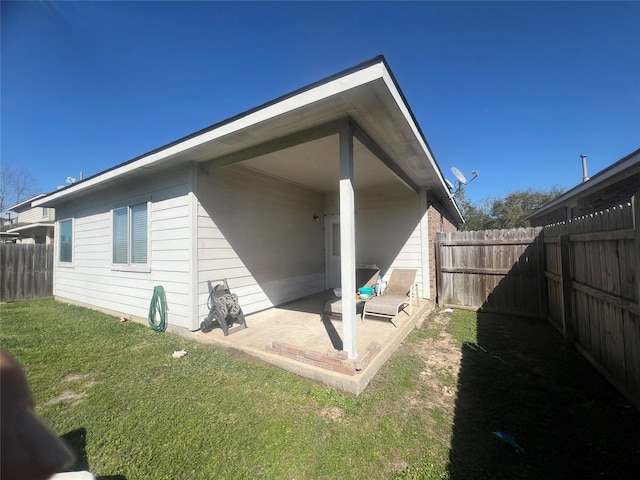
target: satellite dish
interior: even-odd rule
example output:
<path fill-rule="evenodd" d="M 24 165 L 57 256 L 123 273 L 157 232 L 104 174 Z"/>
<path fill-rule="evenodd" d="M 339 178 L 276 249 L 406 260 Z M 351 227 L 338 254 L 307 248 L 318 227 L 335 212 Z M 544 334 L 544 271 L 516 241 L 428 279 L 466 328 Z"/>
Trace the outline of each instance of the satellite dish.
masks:
<path fill-rule="evenodd" d="M 449 180 L 445 178 L 445 180 L 444 178 L 446 184 L 449 189 L 449 190 L 453 191 L 455 187 L 454 186 Z"/>
<path fill-rule="evenodd" d="M 451 170 L 453 174 L 456 178 L 460 184 L 465 185 L 467 184 L 467 180 L 463 173 L 458 169 L 456 167 L 452 167 Z"/>

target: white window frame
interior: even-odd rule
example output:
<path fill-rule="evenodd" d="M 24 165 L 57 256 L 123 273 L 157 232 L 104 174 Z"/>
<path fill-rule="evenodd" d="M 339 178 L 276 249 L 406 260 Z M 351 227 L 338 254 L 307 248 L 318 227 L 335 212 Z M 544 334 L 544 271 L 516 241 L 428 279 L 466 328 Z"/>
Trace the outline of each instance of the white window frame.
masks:
<path fill-rule="evenodd" d="M 147 272 L 151 272 L 150 263 L 150 224 L 151 202 L 147 201 L 134 202 L 128 204 L 116 207 L 111 210 L 110 226 L 111 236 L 110 247 L 111 263 L 111 270 L 118 271 Z M 132 208 L 141 205 L 145 205 L 147 216 L 147 236 L 146 240 L 147 242 L 146 263 L 133 263 L 131 258 L 132 254 L 132 217 L 131 212 Z M 127 208 L 128 231 L 127 248 L 127 263 L 114 263 L 114 216 L 116 211 Z"/>
<path fill-rule="evenodd" d="M 59 220 L 56 227 L 57 237 L 55 245 L 56 245 L 56 265 L 62 267 L 66 267 L 70 268 L 74 266 L 75 252 L 75 243 L 74 239 L 75 223 L 73 218 L 65 218 Z M 60 259 L 62 248 L 61 244 L 62 240 L 61 230 L 61 224 L 64 222 L 70 222 L 71 226 L 71 261 L 64 261 Z"/>

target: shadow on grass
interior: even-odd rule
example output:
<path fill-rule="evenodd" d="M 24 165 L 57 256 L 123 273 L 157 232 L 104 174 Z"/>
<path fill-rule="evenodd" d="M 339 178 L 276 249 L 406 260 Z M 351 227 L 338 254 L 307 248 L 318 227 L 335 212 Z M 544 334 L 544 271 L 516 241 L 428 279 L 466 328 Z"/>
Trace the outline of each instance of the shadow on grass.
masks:
<path fill-rule="evenodd" d="M 564 348 L 562 338 L 549 323 L 534 319 L 478 313 L 477 343 L 465 343 L 462 348 L 462 362 L 458 382 L 458 397 L 456 403 L 449 469 L 450 479 L 492 478 L 508 479 L 569 479 L 636 478 L 640 467 L 640 415 L 576 350 Z M 499 431 L 510 435 L 524 448 L 522 453 L 491 434 Z"/>
<path fill-rule="evenodd" d="M 87 432 L 85 428 L 79 428 L 65 434 L 60 437 L 71 449 L 76 454 L 76 462 L 64 471 L 66 472 L 83 471 L 90 471 L 89 467 L 89 463 L 86 450 L 87 438 Z M 96 480 L 127 480 L 125 476 L 121 475 L 110 475 L 106 476 L 96 476 Z"/>

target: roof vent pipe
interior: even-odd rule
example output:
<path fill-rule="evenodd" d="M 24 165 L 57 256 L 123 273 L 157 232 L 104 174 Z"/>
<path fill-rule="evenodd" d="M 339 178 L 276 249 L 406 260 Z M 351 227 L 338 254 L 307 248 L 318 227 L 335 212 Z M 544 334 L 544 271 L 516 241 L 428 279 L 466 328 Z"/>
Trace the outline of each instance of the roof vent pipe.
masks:
<path fill-rule="evenodd" d="M 587 155 L 585 154 L 581 154 L 580 156 L 582 160 L 582 164 L 583 178 L 582 182 L 584 183 L 588 181 L 589 179 L 589 177 L 587 173 L 587 166 L 586 159 Z"/>

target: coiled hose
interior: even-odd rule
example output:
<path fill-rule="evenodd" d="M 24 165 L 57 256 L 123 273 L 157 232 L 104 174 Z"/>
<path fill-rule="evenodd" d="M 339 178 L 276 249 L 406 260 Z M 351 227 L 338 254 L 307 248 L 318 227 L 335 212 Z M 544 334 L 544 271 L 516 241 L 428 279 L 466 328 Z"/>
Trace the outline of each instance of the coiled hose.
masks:
<path fill-rule="evenodd" d="M 154 289 L 151 301 L 148 318 L 150 327 L 157 332 L 164 332 L 167 326 L 166 321 L 166 316 L 167 306 L 165 292 L 163 286 L 156 286 Z M 159 311 L 159 323 L 156 319 L 156 315 Z"/>

